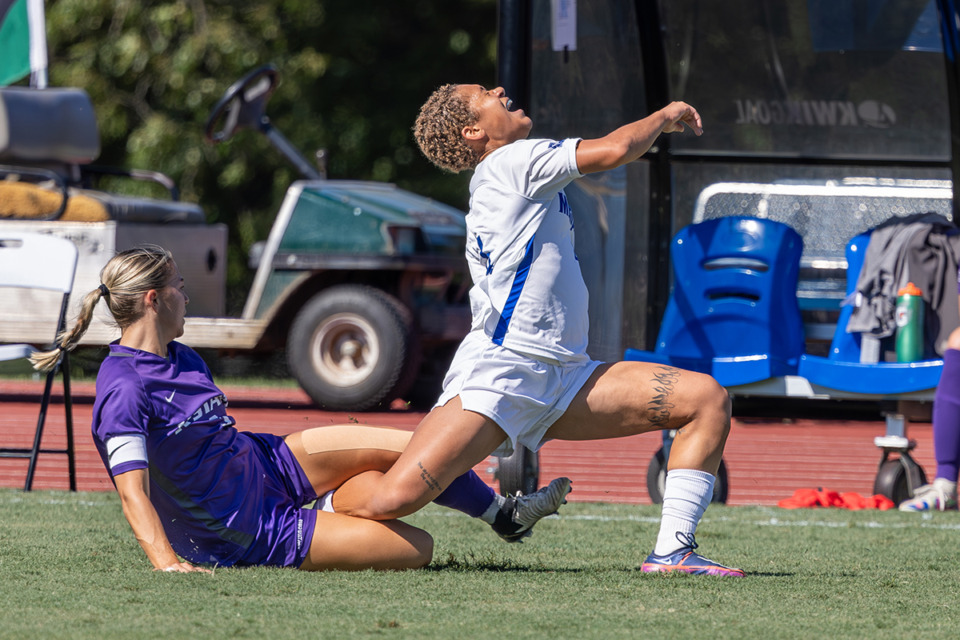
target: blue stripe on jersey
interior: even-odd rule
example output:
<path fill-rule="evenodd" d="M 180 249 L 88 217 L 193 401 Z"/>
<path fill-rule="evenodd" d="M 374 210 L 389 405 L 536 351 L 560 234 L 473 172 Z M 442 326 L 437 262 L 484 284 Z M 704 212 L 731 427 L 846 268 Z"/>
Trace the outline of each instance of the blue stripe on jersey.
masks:
<path fill-rule="evenodd" d="M 486 274 L 489 275 L 493 272 L 493 264 L 490 258 L 489 252 L 483 252 L 483 244 L 482 240 L 478 234 L 477 238 L 478 248 L 479 254 L 481 258 L 481 264 L 486 267 Z"/>
<path fill-rule="evenodd" d="M 511 290 L 493 335 L 493 342 L 501 346 L 515 307 L 527 278 L 533 257 L 534 235 L 527 244 L 524 257 L 518 267 Z"/>

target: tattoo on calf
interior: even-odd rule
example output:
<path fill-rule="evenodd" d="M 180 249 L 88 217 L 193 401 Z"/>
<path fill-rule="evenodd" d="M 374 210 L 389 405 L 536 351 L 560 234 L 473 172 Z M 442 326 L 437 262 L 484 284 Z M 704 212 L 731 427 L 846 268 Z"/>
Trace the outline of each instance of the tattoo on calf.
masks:
<path fill-rule="evenodd" d="M 676 407 L 671 401 L 672 395 L 680 376 L 680 371 L 676 368 L 665 366 L 660 366 L 656 370 L 652 379 L 654 394 L 648 403 L 650 409 L 649 416 L 650 421 L 654 426 L 664 427 L 671 421 L 671 410 Z"/>
<path fill-rule="evenodd" d="M 440 483 L 423 467 L 422 463 L 418 462 L 417 464 L 421 471 L 420 477 L 430 489 L 439 491 L 441 487 Z"/>

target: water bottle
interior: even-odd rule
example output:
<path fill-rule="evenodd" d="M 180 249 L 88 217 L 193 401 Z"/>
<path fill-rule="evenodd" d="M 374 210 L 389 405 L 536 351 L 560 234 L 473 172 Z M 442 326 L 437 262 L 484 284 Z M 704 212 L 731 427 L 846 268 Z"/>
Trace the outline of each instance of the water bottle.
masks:
<path fill-rule="evenodd" d="M 910 281 L 906 286 L 900 289 L 898 293 L 895 318 L 897 327 L 895 348 L 898 362 L 909 362 L 918 361 L 923 358 L 923 339 L 924 309 L 922 292 Z"/>

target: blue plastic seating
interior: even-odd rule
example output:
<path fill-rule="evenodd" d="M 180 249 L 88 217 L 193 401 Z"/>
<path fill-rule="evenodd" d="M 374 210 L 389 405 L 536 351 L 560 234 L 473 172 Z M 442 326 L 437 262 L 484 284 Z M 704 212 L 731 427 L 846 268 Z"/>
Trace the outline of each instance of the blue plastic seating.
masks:
<path fill-rule="evenodd" d="M 942 359 L 904 363 L 890 362 L 860 363 L 861 339 L 860 333 L 847 333 L 846 327 L 853 311 L 853 305 L 843 305 L 828 356 L 823 357 L 806 354 L 802 356 L 798 374 L 813 384 L 845 392 L 869 394 L 891 394 L 908 393 L 933 389 L 938 385 L 943 363 Z M 846 248 L 847 268 L 847 280 L 846 293 L 849 298 L 854 294 L 870 238 L 870 231 L 851 238 Z"/>
<path fill-rule="evenodd" d="M 735 386 L 796 373 L 804 350 L 804 330 L 796 295 L 800 259 L 803 247 L 802 237 L 788 225 L 770 220 L 747 217 L 722 217 L 687 226 L 675 235 L 671 245 L 674 285 L 661 325 L 654 352 L 626 349 L 624 359 L 655 362 L 710 374 L 723 386 Z"/>

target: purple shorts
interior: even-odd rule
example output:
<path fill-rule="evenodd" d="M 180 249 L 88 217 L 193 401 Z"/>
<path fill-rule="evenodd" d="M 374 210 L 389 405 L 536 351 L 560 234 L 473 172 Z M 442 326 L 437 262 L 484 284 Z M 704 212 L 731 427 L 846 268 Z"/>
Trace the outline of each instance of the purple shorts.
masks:
<path fill-rule="evenodd" d="M 268 434 L 244 433 L 258 445 L 257 450 L 262 463 L 264 508 L 260 521 L 260 533 L 241 559 L 237 562 L 237 566 L 254 565 L 278 566 L 299 568 L 307 557 L 315 528 L 317 516 L 316 510 L 303 508 L 304 505 L 317 499 L 317 495 L 301 467 L 282 438 Z"/>

